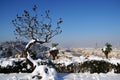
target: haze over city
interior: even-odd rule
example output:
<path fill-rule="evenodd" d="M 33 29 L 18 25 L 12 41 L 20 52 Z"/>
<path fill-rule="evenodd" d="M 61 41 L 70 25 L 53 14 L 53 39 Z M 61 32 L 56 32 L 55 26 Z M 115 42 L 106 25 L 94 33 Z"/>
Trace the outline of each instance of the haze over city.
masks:
<path fill-rule="evenodd" d="M 62 47 L 95 47 L 96 43 L 100 47 L 104 46 L 105 43 L 108 42 L 112 44 L 114 48 L 115 47 L 119 47 L 120 45 L 120 35 L 119 37 L 120 31 L 120 1 L 118 0 L 1 0 L 0 3 L 0 42 L 5 41 L 15 40 L 15 37 L 13 31 L 14 31 L 14 27 L 11 21 L 16 18 L 16 14 L 20 14 L 21 15 L 25 9 L 31 11 L 32 7 L 36 4 L 38 7 L 38 12 L 43 15 L 45 10 L 50 10 L 50 15 L 53 19 L 53 23 L 59 19 L 61 17 L 63 20 L 63 22 L 61 26 L 62 30 L 62 33 L 59 35 L 55 36 L 52 40 L 52 42 L 57 42 Z"/>

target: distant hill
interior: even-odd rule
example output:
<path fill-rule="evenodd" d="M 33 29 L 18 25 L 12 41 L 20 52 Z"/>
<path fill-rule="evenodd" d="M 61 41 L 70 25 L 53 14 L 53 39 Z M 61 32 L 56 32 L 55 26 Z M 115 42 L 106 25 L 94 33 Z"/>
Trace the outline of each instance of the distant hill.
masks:
<path fill-rule="evenodd" d="M 5 42 L 1 42 L 0 45 L 0 57 L 13 57 L 17 54 L 19 54 L 19 52 L 15 49 L 17 49 L 21 51 L 24 49 L 27 43 L 28 42 L 20 41 L 7 41 Z M 38 54 L 43 55 L 42 53 L 43 53 L 48 50 L 50 49 L 50 48 L 43 45 L 37 44 L 33 45 L 30 49 L 31 53 L 34 53 L 38 55 Z"/>

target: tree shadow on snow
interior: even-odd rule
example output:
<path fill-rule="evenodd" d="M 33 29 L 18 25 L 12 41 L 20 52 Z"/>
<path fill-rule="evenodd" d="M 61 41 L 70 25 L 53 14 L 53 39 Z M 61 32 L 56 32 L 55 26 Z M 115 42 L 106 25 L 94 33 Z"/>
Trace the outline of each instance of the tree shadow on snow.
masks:
<path fill-rule="evenodd" d="M 64 80 L 65 76 L 69 75 L 69 73 L 58 73 L 58 80 Z"/>

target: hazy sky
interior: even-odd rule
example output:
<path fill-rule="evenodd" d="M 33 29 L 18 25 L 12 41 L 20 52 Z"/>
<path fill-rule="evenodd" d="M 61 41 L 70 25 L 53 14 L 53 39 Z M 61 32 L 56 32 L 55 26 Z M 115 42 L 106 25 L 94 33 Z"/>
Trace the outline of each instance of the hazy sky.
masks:
<path fill-rule="evenodd" d="M 30 10 L 31 10 L 34 4 L 38 5 L 39 11 L 37 12 L 44 13 L 44 11 L 49 9 L 51 11 L 50 15 L 52 16 L 53 20 L 54 21 L 55 21 L 60 17 L 62 17 L 64 22 L 63 23 L 61 26 L 63 31 L 62 34 L 59 35 L 52 39 L 53 41 L 51 42 L 56 42 L 60 43 L 59 45 L 63 47 L 94 47 L 97 42 L 98 46 L 103 46 L 104 43 L 109 42 L 114 46 L 118 46 L 120 42 L 120 0 L 0 0 L 0 41 L 5 41 L 14 40 L 15 38 L 13 32 L 14 28 L 11 22 L 12 19 L 15 19 L 17 13 L 21 15 L 22 13 L 25 9 Z"/>

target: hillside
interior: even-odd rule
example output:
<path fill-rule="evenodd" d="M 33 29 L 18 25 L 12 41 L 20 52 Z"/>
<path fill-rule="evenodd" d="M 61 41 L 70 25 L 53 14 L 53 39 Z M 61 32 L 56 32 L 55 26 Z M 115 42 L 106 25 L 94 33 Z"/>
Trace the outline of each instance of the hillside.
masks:
<path fill-rule="evenodd" d="M 19 51 L 22 51 L 26 45 L 27 43 L 28 42 L 20 41 L 7 41 L 5 42 L 1 42 L 0 45 L 0 57 L 13 57 L 17 54 L 19 54 Z M 28 50 L 32 51 L 30 52 L 35 54 L 39 53 L 37 54 L 41 53 L 45 53 L 43 52 L 49 50 L 49 49 L 50 48 L 43 45 L 37 44 L 35 45 L 34 45 Z"/>

